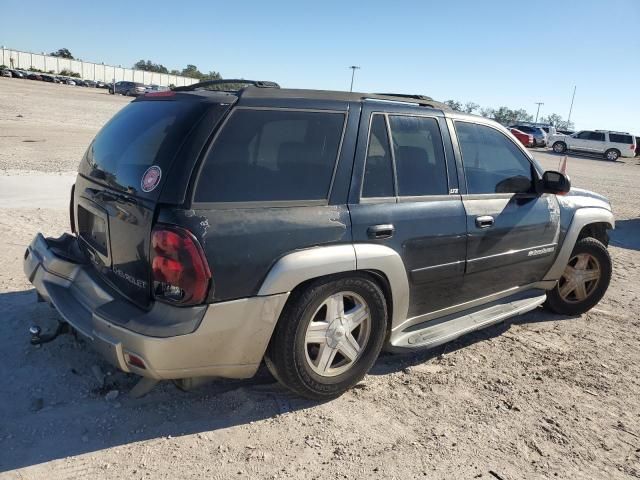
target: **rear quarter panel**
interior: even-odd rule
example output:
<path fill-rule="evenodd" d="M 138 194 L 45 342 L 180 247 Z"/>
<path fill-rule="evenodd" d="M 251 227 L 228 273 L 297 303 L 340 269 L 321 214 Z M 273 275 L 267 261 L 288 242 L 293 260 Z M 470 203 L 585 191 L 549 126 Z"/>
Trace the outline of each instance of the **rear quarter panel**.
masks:
<path fill-rule="evenodd" d="M 206 210 L 162 210 L 157 221 L 180 225 L 189 229 L 200 241 L 210 266 L 213 278 L 213 294 L 209 301 L 223 301 L 256 295 L 273 264 L 281 257 L 291 252 L 316 246 L 351 242 L 351 224 L 348 210 L 345 205 L 322 205 L 316 206 L 267 207 L 249 208 L 222 208 Z"/>

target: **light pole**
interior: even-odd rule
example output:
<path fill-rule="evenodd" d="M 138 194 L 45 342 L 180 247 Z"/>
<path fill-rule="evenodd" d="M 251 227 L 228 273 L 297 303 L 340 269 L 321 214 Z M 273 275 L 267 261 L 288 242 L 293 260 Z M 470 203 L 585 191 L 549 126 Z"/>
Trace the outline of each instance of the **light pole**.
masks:
<path fill-rule="evenodd" d="M 538 118 L 540 107 L 541 105 L 545 105 L 544 104 L 543 102 L 535 102 L 538 106 L 536 116 L 535 122 L 533 123 L 537 123 L 538 122 Z"/>
<path fill-rule="evenodd" d="M 576 90 L 577 86 L 574 86 L 574 89 L 571 102 L 569 113 L 568 115 L 566 129 L 569 130 L 570 120 L 575 97 Z"/>
<path fill-rule="evenodd" d="M 355 73 L 356 70 L 361 68 L 361 67 L 353 65 L 347 68 L 353 69 L 352 70 L 351 83 L 350 88 L 350 92 L 354 91 L 353 90 L 353 86 Z"/>

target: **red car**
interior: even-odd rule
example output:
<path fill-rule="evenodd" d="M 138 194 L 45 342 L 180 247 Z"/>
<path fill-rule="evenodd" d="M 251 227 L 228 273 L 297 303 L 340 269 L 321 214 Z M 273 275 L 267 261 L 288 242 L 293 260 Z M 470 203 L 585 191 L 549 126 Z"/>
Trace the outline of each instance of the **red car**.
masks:
<path fill-rule="evenodd" d="M 511 127 L 510 131 L 524 146 L 529 147 L 533 146 L 534 144 L 534 140 L 532 135 L 530 134 L 525 133 L 517 129 Z"/>

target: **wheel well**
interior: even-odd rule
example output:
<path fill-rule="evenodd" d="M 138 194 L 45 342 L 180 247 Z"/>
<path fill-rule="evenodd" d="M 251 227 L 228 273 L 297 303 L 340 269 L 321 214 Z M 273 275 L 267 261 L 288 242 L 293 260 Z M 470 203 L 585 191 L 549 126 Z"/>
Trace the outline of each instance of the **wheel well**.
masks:
<path fill-rule="evenodd" d="M 578 237 L 578 241 L 584 238 L 590 237 L 598 240 L 606 246 L 608 246 L 609 242 L 609 236 L 607 230 L 611 228 L 609 224 L 604 222 L 600 222 L 598 223 L 594 223 L 584 226 L 580 232 Z"/>
<path fill-rule="evenodd" d="M 328 275 L 311 278 L 304 281 L 297 285 L 291 292 L 282 310 L 281 315 L 290 303 L 302 293 L 311 283 L 321 279 L 328 279 L 335 280 L 346 277 L 354 276 L 364 276 L 378 285 L 382 291 L 387 305 L 387 334 L 390 334 L 393 315 L 393 304 L 390 284 L 386 276 L 383 272 L 376 270 L 352 270 Z"/>

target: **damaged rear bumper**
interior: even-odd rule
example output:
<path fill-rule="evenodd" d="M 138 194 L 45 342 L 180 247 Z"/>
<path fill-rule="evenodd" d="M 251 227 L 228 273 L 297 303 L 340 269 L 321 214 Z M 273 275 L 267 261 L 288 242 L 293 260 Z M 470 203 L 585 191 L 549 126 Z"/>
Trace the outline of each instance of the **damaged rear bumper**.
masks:
<path fill-rule="evenodd" d="M 254 375 L 261 361 L 276 323 L 288 294 L 254 297 L 193 307 L 181 308 L 155 301 L 149 310 L 139 308 L 123 297 L 100 278 L 92 265 L 85 263 L 78 253 L 74 236 L 66 234 L 58 239 L 46 239 L 38 233 L 25 252 L 24 272 L 41 297 L 53 305 L 65 321 L 75 329 L 108 361 L 121 370 L 156 379 L 174 379 L 207 376 L 234 378 L 247 378 Z M 143 367 L 132 364 L 132 356 L 142 360 Z"/>

